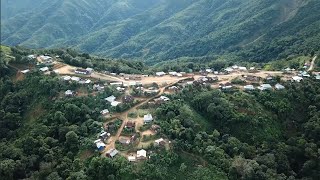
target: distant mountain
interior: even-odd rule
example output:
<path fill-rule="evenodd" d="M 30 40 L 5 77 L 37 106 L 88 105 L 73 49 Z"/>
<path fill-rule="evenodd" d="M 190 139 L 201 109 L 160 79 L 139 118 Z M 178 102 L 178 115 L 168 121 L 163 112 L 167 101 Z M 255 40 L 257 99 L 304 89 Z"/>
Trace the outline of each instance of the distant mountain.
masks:
<path fill-rule="evenodd" d="M 181 0 L 177 1 L 167 0 L 89 0 L 43 0 L 30 7 L 31 2 L 38 2 L 34 0 L 28 0 L 16 7 L 22 0 L 10 0 L 1 1 L 1 43 L 9 45 L 20 45 L 33 48 L 52 47 L 73 47 L 85 52 L 118 58 L 141 59 L 156 62 L 165 60 L 187 58 L 213 58 L 220 56 L 242 60 L 265 61 L 320 50 L 320 1 L 316 0 L 225 0 Z"/>

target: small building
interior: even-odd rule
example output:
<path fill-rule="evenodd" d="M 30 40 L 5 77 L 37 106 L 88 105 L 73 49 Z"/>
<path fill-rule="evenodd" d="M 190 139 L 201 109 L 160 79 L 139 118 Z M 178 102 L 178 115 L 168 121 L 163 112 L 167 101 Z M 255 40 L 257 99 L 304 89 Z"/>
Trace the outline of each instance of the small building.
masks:
<path fill-rule="evenodd" d="M 93 90 L 100 91 L 102 91 L 106 88 L 103 86 L 98 84 L 94 84 L 93 86 Z"/>
<path fill-rule="evenodd" d="M 105 109 L 101 111 L 99 112 L 104 116 L 110 113 L 108 109 Z"/>
<path fill-rule="evenodd" d="M 177 72 L 173 71 L 168 73 L 168 74 L 172 76 L 177 76 Z"/>
<path fill-rule="evenodd" d="M 167 88 L 169 89 L 167 90 L 172 91 L 178 91 L 180 89 L 176 86 L 172 86 Z"/>
<path fill-rule="evenodd" d="M 259 87 L 257 88 L 261 90 L 263 91 L 266 90 L 272 90 L 272 86 L 269 84 L 263 84 Z"/>
<path fill-rule="evenodd" d="M 115 157 L 118 153 L 118 150 L 114 149 L 111 149 L 107 151 L 106 156 L 111 158 Z"/>
<path fill-rule="evenodd" d="M 156 72 L 156 76 L 163 76 L 167 74 L 163 72 Z"/>
<path fill-rule="evenodd" d="M 121 93 L 125 91 L 125 88 L 119 87 L 117 87 L 116 90 Z"/>
<path fill-rule="evenodd" d="M 303 78 L 298 76 L 294 76 L 293 75 L 292 80 L 296 82 L 300 82 L 304 79 Z"/>
<path fill-rule="evenodd" d="M 89 74 L 93 74 L 92 73 L 94 70 L 91 68 L 87 68 L 85 69 Z"/>
<path fill-rule="evenodd" d="M 232 68 L 235 69 L 239 69 L 239 66 L 235 65 L 233 65 Z"/>
<path fill-rule="evenodd" d="M 275 89 L 278 90 L 282 90 L 286 88 L 282 85 L 278 83 L 278 84 L 275 85 Z"/>
<path fill-rule="evenodd" d="M 89 72 L 87 70 L 83 69 L 77 68 L 75 71 L 76 74 L 80 74 L 85 75 L 89 74 Z"/>
<path fill-rule="evenodd" d="M 111 103 L 115 101 L 116 97 L 113 95 L 111 96 L 110 96 L 104 99 L 107 101 Z"/>
<path fill-rule="evenodd" d="M 234 69 L 233 68 L 229 67 L 224 70 L 228 73 L 230 73 L 234 71 Z"/>
<path fill-rule="evenodd" d="M 233 88 L 233 87 L 232 83 L 228 82 L 224 84 L 220 84 L 219 87 L 223 90 L 229 90 Z"/>
<path fill-rule="evenodd" d="M 28 55 L 27 57 L 30 59 L 35 59 L 37 57 L 34 55 Z"/>
<path fill-rule="evenodd" d="M 120 87 L 123 86 L 123 82 L 112 82 L 114 83 L 110 83 L 110 86 Z"/>
<path fill-rule="evenodd" d="M 299 76 L 304 77 L 310 77 L 312 76 L 305 71 L 304 71 L 300 73 Z"/>
<path fill-rule="evenodd" d="M 125 145 L 129 145 L 131 143 L 130 139 L 124 138 L 119 138 L 119 143 Z"/>
<path fill-rule="evenodd" d="M 64 81 L 70 81 L 71 79 L 71 77 L 69 76 L 64 76 L 62 77 Z"/>
<path fill-rule="evenodd" d="M 43 67 L 39 69 L 40 71 L 45 72 L 49 70 L 49 68 L 47 67 Z"/>
<path fill-rule="evenodd" d="M 163 138 L 162 138 L 155 140 L 155 144 L 156 146 L 160 146 L 161 144 L 161 146 L 165 145 L 165 142 Z"/>
<path fill-rule="evenodd" d="M 275 78 L 273 76 L 269 75 L 266 77 L 267 82 L 268 81 L 271 81 Z"/>
<path fill-rule="evenodd" d="M 81 80 L 79 79 L 81 78 L 75 76 L 71 77 L 71 80 L 74 81 L 79 82 Z"/>
<path fill-rule="evenodd" d="M 104 150 L 106 146 L 101 140 L 102 139 L 99 139 L 93 142 L 95 143 L 97 148 L 100 152 Z"/>
<path fill-rule="evenodd" d="M 208 73 L 212 73 L 214 71 L 211 69 L 206 69 L 205 71 Z"/>
<path fill-rule="evenodd" d="M 239 71 L 247 71 L 247 68 L 245 67 L 239 67 L 239 69 L 238 67 Z"/>
<path fill-rule="evenodd" d="M 103 141 L 107 140 L 111 135 L 111 134 L 106 132 L 102 132 L 99 136 L 99 138 Z"/>
<path fill-rule="evenodd" d="M 165 102 L 170 101 L 170 98 L 169 98 L 165 96 L 160 96 L 160 99 L 164 101 Z"/>
<path fill-rule="evenodd" d="M 147 158 L 147 154 L 146 150 L 142 149 L 140 150 L 138 150 L 137 153 L 137 159 L 139 160 L 143 160 Z"/>
<path fill-rule="evenodd" d="M 111 106 L 116 107 L 120 104 L 122 103 L 117 101 L 116 101 L 112 101 L 114 102 L 111 102 Z"/>
<path fill-rule="evenodd" d="M 151 114 L 146 114 L 148 115 L 144 115 L 144 123 L 151 123 L 153 120 L 153 118 Z"/>
<path fill-rule="evenodd" d="M 65 93 L 65 96 L 73 96 L 74 95 L 73 91 L 69 90 L 68 89 Z"/>
<path fill-rule="evenodd" d="M 25 74 L 30 72 L 30 70 L 28 69 L 24 70 L 22 70 L 21 73 Z"/>
<path fill-rule="evenodd" d="M 320 80 L 320 74 L 318 75 L 316 75 L 315 78 L 316 80 Z"/>
<path fill-rule="evenodd" d="M 77 68 L 75 71 L 76 74 L 89 75 L 90 73 L 88 70 L 84 69 Z"/>
<path fill-rule="evenodd" d="M 135 162 L 136 161 L 136 157 L 134 156 L 128 156 L 128 161 L 131 162 Z"/>
<path fill-rule="evenodd" d="M 245 91 L 250 91 L 255 90 L 255 89 L 253 85 L 248 85 L 244 86 L 244 88 Z"/>

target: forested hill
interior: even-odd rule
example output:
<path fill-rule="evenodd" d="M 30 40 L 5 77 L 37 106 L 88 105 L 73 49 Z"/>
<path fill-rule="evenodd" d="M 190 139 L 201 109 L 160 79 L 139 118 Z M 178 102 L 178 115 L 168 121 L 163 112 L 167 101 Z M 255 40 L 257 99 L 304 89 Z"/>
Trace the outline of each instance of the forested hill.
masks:
<path fill-rule="evenodd" d="M 74 47 L 82 51 L 111 57 L 133 59 L 142 59 L 151 62 L 156 62 L 165 60 L 187 58 L 214 59 L 220 57 L 240 60 L 263 61 L 308 53 L 320 50 L 320 1 L 316 0 L 234 0 L 181 0 L 177 1 L 167 0 L 128 0 L 124 1 L 110 0 L 106 1 L 100 0 L 45 0 L 40 3 L 32 3 L 32 0 L 24 1 L 23 6 L 19 0 L 8 1 L 4 0 L 1 4 L 1 43 L 9 45 L 21 45 L 34 48 L 47 47 Z M 30 7 L 31 3 L 36 5 Z"/>

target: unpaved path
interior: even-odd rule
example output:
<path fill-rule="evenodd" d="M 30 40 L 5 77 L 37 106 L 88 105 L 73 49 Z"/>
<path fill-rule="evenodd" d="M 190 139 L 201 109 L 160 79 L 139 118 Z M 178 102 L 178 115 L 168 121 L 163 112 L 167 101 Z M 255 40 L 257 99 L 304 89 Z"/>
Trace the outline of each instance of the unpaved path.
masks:
<path fill-rule="evenodd" d="M 315 62 L 317 58 L 317 56 L 313 56 L 315 57 L 313 58 L 310 66 L 308 70 L 308 71 L 312 71 L 314 68 Z"/>

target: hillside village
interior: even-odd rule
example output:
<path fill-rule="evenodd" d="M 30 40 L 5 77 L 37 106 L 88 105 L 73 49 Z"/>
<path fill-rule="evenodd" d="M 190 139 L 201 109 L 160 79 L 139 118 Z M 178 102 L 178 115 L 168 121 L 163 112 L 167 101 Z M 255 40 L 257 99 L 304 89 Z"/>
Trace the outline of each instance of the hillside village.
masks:
<path fill-rule="evenodd" d="M 104 93 L 106 88 L 112 88 L 115 93 L 109 96 L 103 97 L 107 108 L 100 110 L 100 114 L 105 120 L 100 132 L 92 142 L 103 157 L 108 157 L 112 158 L 118 155 L 125 156 L 131 162 L 145 160 L 154 152 L 146 150 L 151 146 L 166 149 L 170 149 L 170 140 L 161 133 L 161 129 L 153 112 L 157 106 L 170 101 L 170 95 L 180 91 L 187 86 L 201 86 L 219 89 L 224 92 L 231 92 L 241 90 L 249 93 L 252 91 L 263 91 L 282 90 L 286 88 L 282 83 L 286 81 L 293 82 L 300 82 L 307 78 L 314 78 L 320 81 L 320 72 L 312 72 L 314 62 L 318 58 L 315 56 L 311 63 L 307 63 L 299 70 L 293 69 L 289 67 L 280 71 L 266 71 L 253 67 L 244 67 L 236 65 L 219 70 L 215 70 L 210 68 L 191 73 L 170 71 L 168 72 L 156 72 L 152 75 L 127 74 L 121 73 L 117 74 L 110 72 L 98 72 L 91 68 L 86 69 L 70 66 L 59 61 L 59 56 L 41 55 L 29 55 L 28 58 L 33 59 L 37 63 L 37 68 L 21 69 L 19 73 L 23 75 L 30 73 L 32 71 L 40 71 L 47 75 L 53 73 L 59 75 L 61 80 L 67 83 L 78 83 L 91 90 L 82 91 L 75 89 L 69 89 L 61 94 L 61 98 L 67 98 L 75 96 L 82 96 L 91 95 L 98 96 Z"/>

